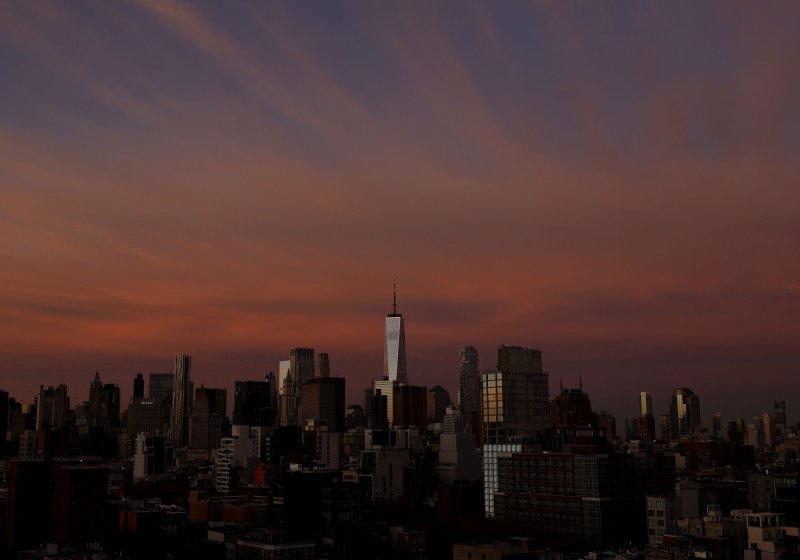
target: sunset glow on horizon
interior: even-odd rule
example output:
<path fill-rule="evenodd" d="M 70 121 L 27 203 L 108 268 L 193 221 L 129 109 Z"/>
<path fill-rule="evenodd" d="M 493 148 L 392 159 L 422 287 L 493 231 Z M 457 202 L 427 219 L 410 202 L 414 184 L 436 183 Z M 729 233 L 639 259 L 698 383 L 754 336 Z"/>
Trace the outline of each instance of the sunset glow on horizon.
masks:
<path fill-rule="evenodd" d="M 347 402 L 361 403 L 363 389 L 382 374 L 384 316 L 391 311 L 393 279 L 398 281 L 398 309 L 404 316 L 410 383 L 445 386 L 455 399 L 460 347 L 477 346 L 482 370 L 496 367 L 496 346 L 505 343 L 541 348 L 552 391 L 582 381 L 595 409 L 632 417 L 640 391 L 651 391 L 660 415 L 673 387 L 689 386 L 699 395 L 706 424 L 713 409 L 728 415 L 756 415 L 787 395 L 800 395 L 800 218 L 800 44 L 798 3 L 582 3 L 352 2 L 225 3 L 144 1 L 123 3 L 26 2 L 0 5 L 0 387 L 24 403 L 32 402 L 39 385 L 66 383 L 74 400 L 85 400 L 95 370 L 106 383 L 119 383 L 126 404 L 136 372 L 167 371 L 175 354 L 191 354 L 194 386 L 232 388 L 234 380 L 259 379 L 299 345 L 330 353 L 333 375 L 347 377 Z"/>

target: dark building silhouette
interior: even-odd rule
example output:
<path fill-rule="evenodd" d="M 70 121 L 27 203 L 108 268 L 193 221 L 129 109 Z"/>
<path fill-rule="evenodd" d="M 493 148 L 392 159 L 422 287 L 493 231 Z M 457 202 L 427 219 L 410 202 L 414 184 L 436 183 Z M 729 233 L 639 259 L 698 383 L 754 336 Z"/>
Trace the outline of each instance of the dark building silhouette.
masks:
<path fill-rule="evenodd" d="M 9 394 L 5 391 L 0 391 L 0 460 L 5 456 L 6 448 L 6 432 L 7 434 L 10 415 L 9 404 Z"/>
<path fill-rule="evenodd" d="M 274 400 L 273 395 L 277 389 L 274 385 L 274 375 L 272 381 L 235 381 L 233 423 L 237 425 L 260 426 L 273 426 L 277 411 L 274 407 Z"/>
<path fill-rule="evenodd" d="M 70 546 L 81 551 L 90 543 L 99 543 L 104 540 L 106 532 L 106 519 L 105 512 L 109 469 L 101 463 L 83 459 L 58 459 L 53 462 L 53 487 L 52 494 L 50 539 L 61 547 Z"/>
<path fill-rule="evenodd" d="M 226 413 L 227 401 L 227 390 L 217 388 L 206 388 L 202 386 L 195 390 L 195 395 L 190 422 L 189 446 L 194 449 L 205 450 L 218 448 L 222 437 L 227 430 L 227 417 Z"/>
<path fill-rule="evenodd" d="M 452 403 L 448 391 L 439 385 L 436 385 L 428 390 L 427 405 L 427 417 L 434 422 L 441 422 L 445 414 L 447 409 Z"/>
<path fill-rule="evenodd" d="M 142 373 L 138 373 L 134 380 L 133 389 L 133 398 L 144 398 L 144 378 Z"/>
<path fill-rule="evenodd" d="M 304 423 L 311 419 L 319 421 L 327 425 L 330 431 L 343 432 L 345 423 L 345 378 L 335 377 L 317 377 L 309 380 L 303 387 L 303 401 L 299 419 Z"/>
<path fill-rule="evenodd" d="M 415 426 L 422 433 L 426 432 L 427 424 L 427 409 L 428 397 L 427 388 L 422 386 L 415 386 L 402 383 L 394 387 L 394 416 L 393 427 L 406 427 Z"/>
<path fill-rule="evenodd" d="M 5 545 L 8 550 L 17 550 L 35 548 L 47 540 L 49 533 L 50 512 L 48 508 L 51 500 L 50 491 L 50 466 L 45 460 L 20 460 L 14 459 L 9 462 L 7 484 L 8 491 L 5 516 Z"/>
<path fill-rule="evenodd" d="M 551 427 L 558 427 L 597 426 L 597 415 L 592 411 L 590 398 L 587 393 L 583 392 L 582 388 L 576 389 L 565 389 L 562 385 L 560 394 L 551 401 L 549 410 Z"/>

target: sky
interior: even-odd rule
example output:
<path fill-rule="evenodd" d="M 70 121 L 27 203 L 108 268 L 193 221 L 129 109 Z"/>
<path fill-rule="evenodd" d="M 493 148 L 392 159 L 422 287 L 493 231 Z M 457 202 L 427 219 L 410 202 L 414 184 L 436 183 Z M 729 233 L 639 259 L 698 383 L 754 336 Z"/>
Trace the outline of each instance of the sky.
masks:
<path fill-rule="evenodd" d="M 667 413 L 668 394 L 679 385 L 696 390 L 705 422 L 716 409 L 726 417 L 752 417 L 785 398 L 789 420 L 800 420 L 800 33 L 800 3 L 710 2 L 180 2 L 147 0 L 136 2 L 5 2 L 0 5 L 0 387 L 22 402 L 32 402 L 40 384 L 67 383 L 73 402 L 85 399 L 95 370 L 106 383 L 119 383 L 127 403 L 135 373 L 170 370 L 175 353 L 192 354 L 194 383 L 232 389 L 234 380 L 259 379 L 298 345 L 329 353 L 333 374 L 347 377 L 348 402 L 360 402 L 364 387 L 382 375 L 384 316 L 391 311 L 392 283 L 397 282 L 399 311 L 405 315 L 410 382 L 456 391 L 460 347 L 477 346 L 482 370 L 496 367 L 496 346 L 506 343 L 542 349 L 552 394 L 582 382 L 596 410 L 609 410 L 621 419 L 637 414 L 638 391 L 651 391 L 657 414 Z"/>

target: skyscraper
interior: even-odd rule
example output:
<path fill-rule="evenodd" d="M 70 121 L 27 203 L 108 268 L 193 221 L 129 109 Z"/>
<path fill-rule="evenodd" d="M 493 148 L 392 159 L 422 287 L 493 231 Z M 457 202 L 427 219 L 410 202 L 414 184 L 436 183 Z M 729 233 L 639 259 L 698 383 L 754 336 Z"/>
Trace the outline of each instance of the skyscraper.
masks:
<path fill-rule="evenodd" d="M 640 392 L 640 412 L 641 416 L 653 416 L 653 408 L 652 399 L 650 393 L 642 391 L 644 392 Z"/>
<path fill-rule="evenodd" d="M 636 437 L 646 442 L 651 442 L 655 440 L 655 422 L 653 414 L 653 405 L 650 393 L 644 391 L 640 393 L 639 403 L 640 407 L 640 416 L 635 420 L 636 424 Z"/>
<path fill-rule="evenodd" d="M 142 373 L 138 373 L 134 380 L 133 391 L 133 398 L 144 398 L 144 378 Z"/>
<path fill-rule="evenodd" d="M 397 313 L 396 290 L 396 285 L 393 294 L 393 311 L 386 316 L 385 325 L 384 364 L 384 378 L 390 381 L 407 382 L 407 371 L 404 327 L 404 323 L 402 314 Z"/>
<path fill-rule="evenodd" d="M 345 416 L 345 378 L 327 376 L 311 378 L 303 387 L 303 405 L 299 412 L 299 420 L 302 425 L 309 420 L 313 420 L 323 423 L 329 431 L 343 432 Z"/>
<path fill-rule="evenodd" d="M 778 434 L 780 434 L 780 431 L 786 428 L 786 422 L 785 401 L 774 401 L 774 412 L 775 416 L 774 419 L 775 429 Z"/>
<path fill-rule="evenodd" d="M 175 358 L 173 395 L 172 402 L 170 430 L 173 447 L 177 449 L 184 447 L 188 444 L 189 426 L 190 406 L 189 402 L 191 397 L 190 390 L 190 382 L 191 356 L 185 355 L 177 355 Z"/>
<path fill-rule="evenodd" d="M 233 423 L 238 425 L 259 426 L 272 426 L 276 411 L 273 407 L 272 395 L 275 390 L 273 375 L 271 384 L 269 380 L 261 381 L 235 381 Z"/>
<path fill-rule="evenodd" d="M 468 346 L 459 351 L 461 363 L 459 379 L 458 402 L 458 407 L 464 418 L 468 419 L 470 414 L 475 413 L 480 414 L 481 406 L 480 396 L 481 382 L 478 366 L 479 355 L 477 350 L 472 346 Z"/>
<path fill-rule="evenodd" d="M 676 388 L 673 393 L 669 406 L 670 426 L 670 440 L 675 441 L 691 435 L 701 427 L 701 421 L 699 400 L 692 390 L 685 388 Z"/>
<path fill-rule="evenodd" d="M 153 401 L 167 400 L 171 405 L 174 387 L 175 377 L 174 373 L 168 372 L 149 373 L 149 378 L 148 397 Z"/>
<path fill-rule="evenodd" d="M 549 427 L 549 398 L 548 375 L 542 368 L 541 351 L 515 346 L 502 345 L 498 350 L 498 370 L 482 374 L 482 418 L 483 432 L 486 443 L 500 444 L 506 442 L 509 437 L 529 435 L 535 432 Z"/>
<path fill-rule="evenodd" d="M 330 377 L 330 365 L 329 356 L 326 352 L 324 353 L 319 353 L 318 357 L 316 373 L 316 377 Z"/>

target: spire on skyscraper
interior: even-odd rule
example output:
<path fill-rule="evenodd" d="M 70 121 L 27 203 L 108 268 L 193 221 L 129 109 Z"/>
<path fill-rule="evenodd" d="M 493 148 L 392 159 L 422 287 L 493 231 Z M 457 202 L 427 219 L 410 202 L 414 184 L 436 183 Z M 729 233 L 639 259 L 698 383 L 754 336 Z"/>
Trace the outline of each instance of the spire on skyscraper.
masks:
<path fill-rule="evenodd" d="M 393 315 L 397 315 L 397 311 L 396 292 L 396 281 L 397 280 L 393 281 Z"/>

